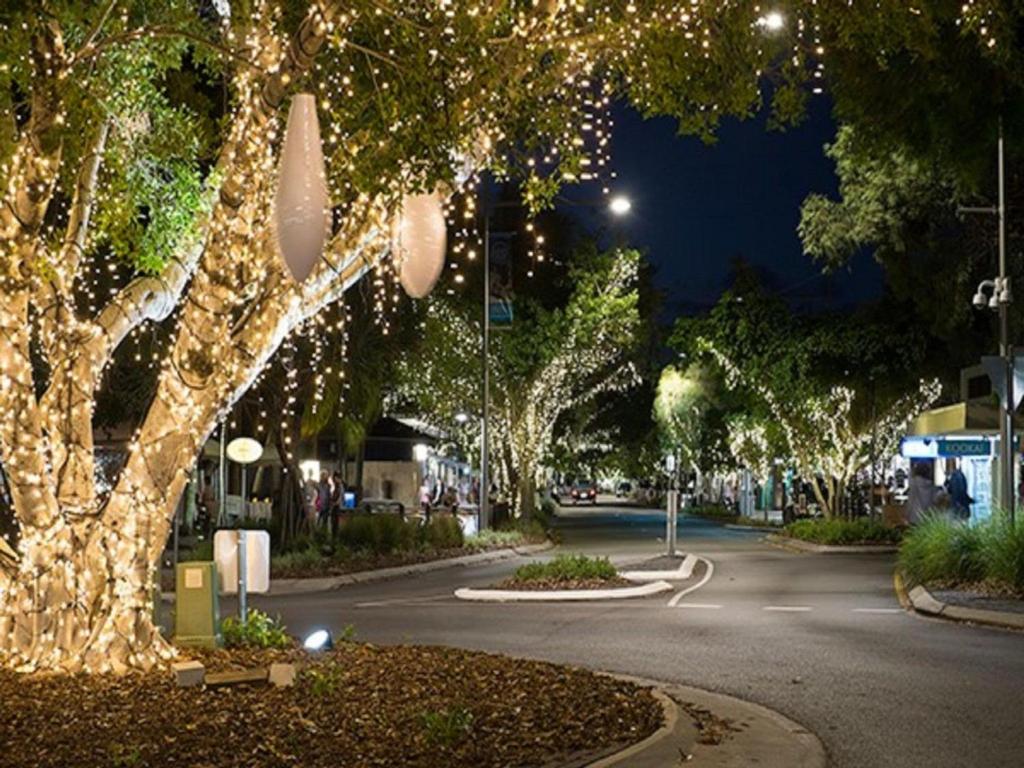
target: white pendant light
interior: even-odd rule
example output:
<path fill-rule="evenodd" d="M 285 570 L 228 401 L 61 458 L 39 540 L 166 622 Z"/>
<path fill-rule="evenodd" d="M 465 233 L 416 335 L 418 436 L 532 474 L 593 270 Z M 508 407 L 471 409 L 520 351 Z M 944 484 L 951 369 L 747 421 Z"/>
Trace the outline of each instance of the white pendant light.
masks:
<path fill-rule="evenodd" d="M 399 264 L 399 280 L 406 293 L 413 298 L 422 298 L 428 295 L 439 278 L 444 267 L 446 252 L 446 224 L 440 198 L 437 194 L 425 193 L 405 196 L 392 229 L 392 252 Z"/>
<path fill-rule="evenodd" d="M 291 102 L 282 150 L 275 206 L 275 217 L 278 246 L 284 261 L 296 281 L 303 282 L 309 277 L 320 258 L 329 232 L 330 214 L 325 168 L 314 96 L 310 94 L 296 94 Z"/>

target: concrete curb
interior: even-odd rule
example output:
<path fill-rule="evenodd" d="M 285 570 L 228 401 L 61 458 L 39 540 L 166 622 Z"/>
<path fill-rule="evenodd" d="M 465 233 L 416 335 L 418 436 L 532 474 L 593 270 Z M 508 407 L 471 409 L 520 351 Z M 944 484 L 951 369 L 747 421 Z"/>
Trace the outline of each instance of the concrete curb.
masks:
<path fill-rule="evenodd" d="M 901 575 L 897 572 L 894 577 L 894 583 L 901 603 L 916 613 L 930 617 L 1013 630 L 1024 630 L 1024 614 L 973 608 L 949 604 L 936 599 L 923 585 L 916 585 L 908 591 Z"/>
<path fill-rule="evenodd" d="M 337 590 L 347 585 L 366 583 L 441 570 L 446 568 L 470 566 L 505 560 L 518 556 L 535 554 L 546 551 L 555 546 L 551 541 L 540 544 L 486 551 L 467 555 L 387 568 L 356 572 L 332 577 L 285 579 L 271 579 L 268 596 L 307 594 Z M 165 603 L 175 603 L 175 593 L 166 593 L 161 596 Z"/>
<path fill-rule="evenodd" d="M 672 590 L 672 585 L 665 581 L 656 581 L 637 586 L 602 589 L 556 590 L 515 590 L 460 588 L 454 591 L 455 597 L 462 600 L 480 602 L 560 602 L 626 599 L 650 596 Z"/>
<path fill-rule="evenodd" d="M 816 735 L 779 713 L 757 704 L 732 697 L 695 688 L 628 676 L 613 675 L 620 679 L 651 687 L 676 703 L 676 720 L 669 729 L 668 723 L 648 738 L 634 746 L 590 764 L 591 768 L 674 768 L 684 763 L 711 768 L 735 768 L 752 765 L 762 768 L 827 768 L 827 756 L 823 745 Z M 699 744 L 692 716 L 678 704 L 693 705 L 735 725 L 723 742 L 717 745 Z"/>
<path fill-rule="evenodd" d="M 645 571 L 626 571 L 619 574 L 625 579 L 635 582 L 645 582 L 662 580 L 667 581 L 677 580 L 684 581 L 689 579 L 698 560 L 697 556 L 690 554 L 686 554 L 678 569 L 673 570 Z"/>
<path fill-rule="evenodd" d="M 775 534 L 770 534 L 765 537 L 768 542 L 786 549 L 800 552 L 826 554 L 877 554 L 898 552 L 899 548 L 897 545 L 826 545 L 814 543 Z"/>
<path fill-rule="evenodd" d="M 697 729 L 691 718 L 683 713 L 678 704 L 658 688 L 654 688 L 650 691 L 663 708 L 664 722 L 660 728 L 643 740 L 618 752 L 576 765 L 571 764 L 564 768 L 574 768 L 579 765 L 589 768 L 659 768 L 678 765 L 681 753 L 688 754 L 696 741 Z"/>

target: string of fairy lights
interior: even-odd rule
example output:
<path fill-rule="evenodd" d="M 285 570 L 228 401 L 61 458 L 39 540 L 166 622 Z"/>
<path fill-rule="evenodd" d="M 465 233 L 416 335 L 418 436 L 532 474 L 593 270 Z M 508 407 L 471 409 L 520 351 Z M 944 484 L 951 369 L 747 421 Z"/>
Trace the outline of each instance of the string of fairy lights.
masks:
<path fill-rule="evenodd" d="M 22 529 L 16 574 L 0 567 L 0 659 L 22 669 L 120 670 L 154 665 L 173 653 L 151 625 L 150 601 L 160 549 L 198 450 L 217 426 L 230 428 L 230 407 L 259 377 L 278 348 L 286 367 L 286 404 L 280 419 L 288 459 L 300 374 L 296 333 L 308 334 L 322 376 L 313 380 L 314 401 L 336 371 L 321 342 L 327 327 L 315 318 L 364 273 L 370 282 L 382 333 L 400 297 L 397 266 L 389 256 L 391 222 L 405 194 L 441 190 L 455 234 L 454 255 L 472 262 L 481 249 L 478 204 L 471 201 L 486 168 L 498 178 L 524 177 L 523 200 L 532 217 L 551 205 L 562 183 L 590 180 L 611 188 L 609 104 L 621 94 L 649 114 L 665 106 L 651 76 L 651 62 L 668 36 L 679 59 L 696 63 L 684 118 L 687 130 L 706 133 L 729 108 L 700 86 L 719 56 L 716 18 L 739 14 L 756 42 L 775 24 L 772 9 L 714 0 L 623 2 L 619 0 L 546 0 L 510 5 L 501 14 L 475 0 L 411 0 L 405 3 L 315 0 L 294 30 L 281 4 L 257 0 L 246 18 L 231 17 L 229 3 L 215 3 L 217 34 L 181 33 L 179 4 L 148 6 L 142 15 L 131 0 L 110 0 L 64 31 L 26 15 L 5 31 L 14 48 L 0 65 L 3 86 L 29 94 L 25 103 L 2 102 L 0 116 L 17 134 L 3 137 L 0 165 L 4 203 L 0 208 L 0 453 Z M 87 211 L 109 214 L 120 203 L 118 157 L 149 163 L 144 138 L 160 128 L 154 75 L 172 56 L 160 43 L 195 44 L 220 62 L 231 99 L 222 149 L 195 193 L 167 202 L 187 225 L 170 230 L 157 263 L 139 271 L 111 265 L 103 226 L 90 228 Z M 285 98 L 301 86 L 317 95 L 336 223 L 321 263 L 303 287 L 289 281 L 278 258 L 272 213 Z M 136 358 L 158 372 L 153 404 L 125 446 L 126 462 L 110 494 L 96 494 L 92 423 L 95 394 L 115 353 L 127 338 Z M 550 367 L 550 381 L 539 383 L 523 426 L 502 433 L 525 462 L 533 459 L 532 436 L 551 429 L 550 415 L 573 399 L 560 385 L 602 360 L 578 339 Z M 817 0 L 786 4 L 791 56 L 784 60 L 796 80 L 825 78 Z M 97 182 L 89 183 L 84 157 L 40 136 L 74 139 L 105 124 L 114 121 Z M 981 0 L 963 3 L 962 24 L 995 48 L 996 6 Z M 755 90 L 771 57 L 757 43 L 750 78 Z M 532 258 L 546 259 L 544 234 L 529 220 Z M 143 344 L 143 330 L 168 321 L 166 343 Z M 49 381 L 35 381 L 33 348 L 48 357 Z M 842 397 L 814 408 L 844 407 Z M 449 268 L 457 285 L 462 266 Z M 82 232 L 61 232 L 76 221 Z"/>

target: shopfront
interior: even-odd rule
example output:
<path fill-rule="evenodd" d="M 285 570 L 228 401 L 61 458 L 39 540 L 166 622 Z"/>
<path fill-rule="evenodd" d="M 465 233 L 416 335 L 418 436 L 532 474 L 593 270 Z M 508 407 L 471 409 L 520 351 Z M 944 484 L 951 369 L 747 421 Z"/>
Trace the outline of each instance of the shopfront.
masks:
<path fill-rule="evenodd" d="M 932 467 L 934 483 L 942 486 L 951 472 L 957 467 L 963 472 L 967 481 L 968 494 L 975 501 L 971 506 L 971 522 L 987 520 L 992 514 L 994 500 L 999 497 L 1000 468 L 998 424 L 998 409 L 990 403 L 963 402 L 927 411 L 914 420 L 901 444 L 900 457 L 906 463 L 908 476 L 910 463 L 927 462 Z M 1015 438 L 1015 483 L 1020 482 L 1020 441 Z M 1021 424 L 1015 418 L 1017 431 L 1020 435 Z"/>
<path fill-rule="evenodd" d="M 987 520 L 992 514 L 993 482 L 997 464 L 998 448 L 998 438 L 981 435 L 951 437 L 935 435 L 931 436 L 908 436 L 902 440 L 900 455 L 910 463 L 925 462 L 931 464 L 935 485 L 943 486 L 954 469 L 958 468 L 963 472 L 967 482 L 968 495 L 974 500 L 970 510 L 972 522 Z"/>

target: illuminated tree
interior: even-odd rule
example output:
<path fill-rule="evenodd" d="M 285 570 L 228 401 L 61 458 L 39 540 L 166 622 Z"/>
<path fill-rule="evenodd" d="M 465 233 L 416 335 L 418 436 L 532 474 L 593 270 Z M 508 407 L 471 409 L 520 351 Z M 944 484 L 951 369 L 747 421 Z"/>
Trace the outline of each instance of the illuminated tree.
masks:
<path fill-rule="evenodd" d="M 585 254 L 569 273 L 572 290 L 564 306 L 544 308 L 526 298 L 517 299 L 515 320 L 509 329 L 492 333 L 489 362 L 491 382 L 491 455 L 498 470 L 495 477 L 504 496 L 513 500 L 517 513 L 529 517 L 535 508 L 536 480 L 542 458 L 551 450 L 559 417 L 607 393 L 639 383 L 632 357 L 640 330 L 637 284 L 639 256 L 635 251 L 619 250 L 604 254 Z M 451 432 L 457 413 L 480 413 L 481 371 L 479 311 L 439 297 L 429 301 L 420 351 L 405 358 L 399 368 L 399 395 L 395 406 L 412 409 L 419 418 Z M 479 433 L 470 427 L 462 433 L 467 449 L 474 448 Z"/>
<path fill-rule="evenodd" d="M 404 2 L 316 0 L 312 3 L 242 1 L 41 0 L 4 4 L 0 19 L 0 420 L 0 452 L 20 530 L 15 561 L 0 559 L 0 658 L 21 669 L 101 670 L 151 666 L 172 652 L 151 624 L 150 589 L 169 524 L 196 454 L 221 416 L 253 382 L 282 341 L 370 271 L 382 306 L 393 304 L 397 288 L 390 253 L 392 224 L 405 194 L 430 191 L 447 200 L 485 169 L 526 178 L 525 201 L 534 209 L 549 203 L 561 182 L 589 176 L 593 106 L 606 109 L 613 95 L 623 95 L 647 114 L 672 114 L 684 131 L 710 137 L 722 115 L 748 116 L 761 105 L 760 80 L 771 76 L 777 121 L 798 119 L 805 85 L 822 73 L 821 3 L 784 3 L 792 21 L 783 34 L 766 35 L 757 4 L 533 0 L 412 0 Z M 278 256 L 273 213 L 282 118 L 292 93 L 299 88 L 317 95 L 335 221 L 322 259 L 305 284 L 293 281 Z M 103 371 L 126 337 L 143 324 L 166 321 L 174 325 L 153 398 L 109 495 L 97 490 L 92 412 Z M 879 9 L 845 11 L 849 25 L 875 25 L 878 14 L 898 21 L 901 35 L 919 23 L 900 2 Z M 983 20 L 989 3 L 967 3 L 965 35 L 997 40 Z M 112 295 L 99 294 L 97 272 L 116 271 Z M 836 41 L 852 39 L 844 24 Z"/>
<path fill-rule="evenodd" d="M 684 469 L 699 468 L 702 463 L 703 453 L 706 443 L 706 412 L 714 402 L 714 383 L 706 370 L 697 364 L 689 366 L 684 373 L 674 366 L 664 367 L 659 380 L 654 405 L 654 416 L 666 447 L 674 452 Z"/>

